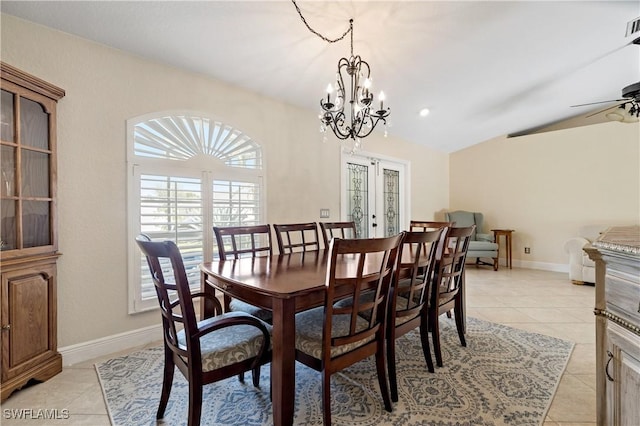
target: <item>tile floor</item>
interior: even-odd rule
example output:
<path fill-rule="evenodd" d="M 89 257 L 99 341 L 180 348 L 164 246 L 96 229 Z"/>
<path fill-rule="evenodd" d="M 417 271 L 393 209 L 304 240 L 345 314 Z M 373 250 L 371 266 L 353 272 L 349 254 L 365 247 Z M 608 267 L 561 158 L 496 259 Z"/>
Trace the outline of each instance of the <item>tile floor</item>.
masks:
<path fill-rule="evenodd" d="M 561 273 L 524 269 L 500 269 L 497 273 L 488 268 L 479 268 L 469 265 L 467 275 L 467 311 L 470 316 L 573 341 L 575 347 L 543 426 L 580 426 L 595 425 L 595 322 L 593 313 L 594 297 L 594 287 L 572 285 L 566 273 Z M 118 353 L 65 368 L 62 373 L 44 383 L 29 387 L 15 393 L 0 406 L 0 425 L 89 425 L 94 426 L 109 425 L 109 420 L 93 363 L 123 354 Z M 58 409 L 58 420 L 24 419 L 20 420 L 12 418 L 13 409 L 31 409 L 35 418 L 39 408 Z"/>

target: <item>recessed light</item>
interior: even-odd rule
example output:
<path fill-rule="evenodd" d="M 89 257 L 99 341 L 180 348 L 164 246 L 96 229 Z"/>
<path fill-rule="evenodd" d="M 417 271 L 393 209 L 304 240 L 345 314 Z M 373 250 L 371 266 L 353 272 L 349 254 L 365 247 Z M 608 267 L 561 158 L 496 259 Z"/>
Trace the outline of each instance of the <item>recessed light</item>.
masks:
<path fill-rule="evenodd" d="M 430 112 L 428 108 L 424 108 L 420 110 L 419 115 L 422 117 L 426 117 Z"/>

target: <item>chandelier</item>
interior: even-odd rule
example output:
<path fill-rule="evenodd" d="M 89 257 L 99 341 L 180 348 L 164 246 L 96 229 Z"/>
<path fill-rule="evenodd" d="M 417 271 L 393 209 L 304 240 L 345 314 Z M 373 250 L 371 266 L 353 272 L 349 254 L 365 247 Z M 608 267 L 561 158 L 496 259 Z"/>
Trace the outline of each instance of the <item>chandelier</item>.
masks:
<path fill-rule="evenodd" d="M 370 135 L 381 121 L 385 127 L 384 137 L 388 136 L 386 129 L 387 124 L 386 119 L 390 113 L 389 108 L 384 106 L 385 95 L 381 90 L 378 96 L 379 105 L 375 110 L 370 68 L 369 64 L 358 55 L 353 54 L 353 18 L 349 22 L 349 29 L 339 37 L 335 39 L 328 39 L 312 29 L 307 23 L 296 3 L 292 0 L 301 19 L 310 31 L 327 42 L 333 43 L 343 39 L 346 35 L 350 34 L 351 47 L 349 59 L 344 57 L 339 60 L 335 83 L 328 84 L 326 96 L 320 100 L 321 112 L 319 116 L 321 123 L 320 131 L 325 135 L 328 128 L 332 130 L 336 137 L 341 140 L 350 139 L 354 140 L 354 149 L 358 149 L 361 144 L 360 139 Z"/>

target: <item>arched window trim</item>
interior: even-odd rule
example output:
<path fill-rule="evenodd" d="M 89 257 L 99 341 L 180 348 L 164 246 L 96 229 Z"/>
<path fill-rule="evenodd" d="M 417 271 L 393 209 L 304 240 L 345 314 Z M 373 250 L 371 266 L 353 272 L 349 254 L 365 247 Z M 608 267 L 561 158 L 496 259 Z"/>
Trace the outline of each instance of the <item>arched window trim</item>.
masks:
<path fill-rule="evenodd" d="M 134 239 L 142 230 L 150 228 L 142 225 L 143 188 L 149 183 L 148 176 L 165 176 L 178 183 L 185 178 L 198 180 L 200 184 L 197 195 L 202 197 L 201 208 L 193 217 L 201 231 L 196 231 L 196 239 L 200 240 L 198 251 L 201 255 L 191 264 L 190 282 L 195 289 L 199 287 L 199 277 L 195 265 L 203 261 L 213 260 L 215 247 L 212 229 L 213 224 L 224 226 L 236 224 L 233 220 L 245 220 L 243 214 L 231 219 L 229 223 L 220 223 L 220 211 L 227 212 L 228 206 L 213 202 L 214 193 L 219 194 L 220 188 L 229 187 L 229 202 L 237 206 L 232 199 L 241 196 L 235 191 L 244 191 L 243 186 L 255 195 L 255 214 L 251 215 L 258 223 L 264 223 L 266 216 L 266 186 L 264 180 L 266 166 L 261 144 L 224 120 L 198 111 L 170 110 L 141 115 L 127 120 L 127 173 L 128 249 L 129 313 L 135 313 L 157 308 L 157 299 L 140 273 L 147 270 Z M 165 135 L 177 134 L 176 139 L 161 142 L 170 150 L 177 149 L 165 158 L 136 155 L 135 135 L 140 124 L 148 122 L 165 124 L 173 120 L 173 130 Z M 187 131 L 185 138 L 185 129 L 199 120 L 208 121 L 218 127 L 217 134 L 223 129 L 236 135 L 231 140 L 221 141 L 215 138 L 216 131 L 211 131 L 210 123 L 208 136 L 198 139 L 204 132 Z M 189 245 L 193 240 L 193 233 L 186 232 L 175 237 L 185 245 L 181 247 L 184 257 L 190 256 Z M 234 159 L 234 140 L 244 143 L 245 156 Z M 175 131 L 182 126 L 174 122 L 181 117 L 187 117 L 180 132 Z M 163 231 L 157 233 L 156 238 L 173 238 Z M 247 157 L 247 149 L 254 150 Z M 184 264 L 189 270 L 188 260 Z M 180 143 L 189 145 L 181 148 Z M 177 222 L 172 226 L 180 226 Z"/>

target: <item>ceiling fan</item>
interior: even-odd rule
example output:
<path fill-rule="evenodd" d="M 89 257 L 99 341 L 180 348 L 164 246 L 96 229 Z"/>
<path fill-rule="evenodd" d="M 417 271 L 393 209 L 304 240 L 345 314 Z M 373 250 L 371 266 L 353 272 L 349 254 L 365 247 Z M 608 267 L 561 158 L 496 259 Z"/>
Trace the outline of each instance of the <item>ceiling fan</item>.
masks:
<path fill-rule="evenodd" d="M 586 115 L 580 114 L 550 123 L 509 134 L 506 136 L 510 138 L 570 128 L 613 121 L 626 123 L 630 123 L 639 121 L 640 115 L 640 82 L 623 87 L 620 99 L 608 100 L 570 106 L 572 107 L 578 107 L 601 104 L 614 104 Z M 628 34 L 640 32 L 640 17 L 628 24 L 633 24 L 632 28 L 628 29 Z M 632 44 L 636 45 L 640 45 L 640 37 L 638 37 L 616 50 Z"/>
<path fill-rule="evenodd" d="M 594 112 L 584 117 L 587 118 L 606 112 L 605 116 L 611 121 L 630 122 L 635 122 L 639 121 L 640 113 L 640 82 L 638 82 L 622 88 L 622 98 L 613 100 L 595 102 L 591 103 L 575 105 L 570 107 L 577 107 L 616 102 L 617 104 L 595 112 Z"/>

